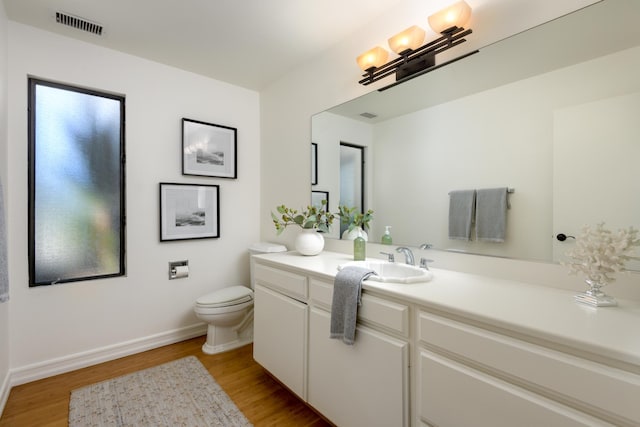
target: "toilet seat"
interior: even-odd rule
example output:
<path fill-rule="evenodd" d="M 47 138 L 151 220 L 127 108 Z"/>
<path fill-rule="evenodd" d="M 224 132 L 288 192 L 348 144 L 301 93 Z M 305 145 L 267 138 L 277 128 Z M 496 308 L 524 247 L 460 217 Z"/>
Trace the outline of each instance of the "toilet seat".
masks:
<path fill-rule="evenodd" d="M 201 297 L 196 300 L 196 306 L 209 308 L 226 307 L 246 303 L 253 300 L 253 291 L 245 286 L 233 286 L 221 289 Z"/>

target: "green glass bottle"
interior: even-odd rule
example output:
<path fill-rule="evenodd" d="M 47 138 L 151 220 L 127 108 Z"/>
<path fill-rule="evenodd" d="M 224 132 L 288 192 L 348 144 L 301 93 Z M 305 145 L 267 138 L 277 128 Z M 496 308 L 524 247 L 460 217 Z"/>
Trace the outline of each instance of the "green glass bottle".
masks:
<path fill-rule="evenodd" d="M 357 261 L 365 260 L 366 256 L 366 242 L 363 237 L 359 236 L 354 239 L 354 260 Z"/>
<path fill-rule="evenodd" d="M 381 239 L 381 243 L 383 244 L 390 245 L 392 244 L 392 238 L 390 232 L 390 230 L 391 226 L 385 226 L 385 232 Z"/>

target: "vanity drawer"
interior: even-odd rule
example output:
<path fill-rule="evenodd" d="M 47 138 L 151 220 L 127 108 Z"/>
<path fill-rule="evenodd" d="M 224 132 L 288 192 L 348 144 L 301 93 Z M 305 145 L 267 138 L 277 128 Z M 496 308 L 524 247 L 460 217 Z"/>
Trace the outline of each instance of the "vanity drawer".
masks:
<path fill-rule="evenodd" d="M 365 291 L 362 295 L 362 304 L 358 309 L 358 320 L 372 326 L 408 337 L 409 333 L 409 308 L 407 305 L 383 299 L 367 293 Z M 329 311 L 331 310 L 333 291 L 333 282 L 311 278 L 310 283 L 310 299 L 313 304 Z"/>
<path fill-rule="evenodd" d="M 310 303 L 314 305 L 322 308 L 328 311 L 331 311 L 333 288 L 333 282 L 321 280 L 314 278 L 310 278 L 309 293 L 309 297 Z"/>
<path fill-rule="evenodd" d="M 422 426 L 456 427 L 461 426 L 479 426 L 504 427 L 527 426 L 562 427 L 614 427 L 614 425 L 571 408 L 567 406 L 486 374 L 437 354 L 426 350 L 420 350 L 417 366 L 417 376 L 420 386 L 417 397 L 418 415 Z"/>
<path fill-rule="evenodd" d="M 278 269 L 256 263 L 254 266 L 254 279 L 256 283 L 280 292 L 283 294 L 300 301 L 306 302 L 308 297 L 307 277 L 306 276 Z"/>
<path fill-rule="evenodd" d="M 421 311 L 419 315 L 418 335 L 421 345 L 426 346 L 436 351 L 444 351 L 451 357 L 460 356 L 465 362 L 490 372 L 497 376 L 538 392 L 576 405 L 583 410 L 592 410 L 601 416 L 615 420 L 620 420 L 620 425 L 638 425 L 640 421 L 640 406 L 637 401 L 640 394 L 640 375 L 624 371 L 544 347 Z"/>

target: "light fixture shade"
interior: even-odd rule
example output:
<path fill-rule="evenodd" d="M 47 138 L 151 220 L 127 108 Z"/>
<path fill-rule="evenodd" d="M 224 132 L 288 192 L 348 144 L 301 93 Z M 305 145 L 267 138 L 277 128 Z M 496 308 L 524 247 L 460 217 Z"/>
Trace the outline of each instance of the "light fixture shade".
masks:
<path fill-rule="evenodd" d="M 436 33 L 440 34 L 453 27 L 458 27 L 462 28 L 466 26 L 471 16 L 471 7 L 464 1 L 460 1 L 428 17 L 428 22 L 430 26 Z"/>
<path fill-rule="evenodd" d="M 399 54 L 409 49 L 414 50 L 422 46 L 425 38 L 425 31 L 421 28 L 417 26 L 413 26 L 388 39 L 389 47 L 395 52 Z"/>
<path fill-rule="evenodd" d="M 388 52 L 384 49 L 380 47 L 375 47 L 357 57 L 357 62 L 360 67 L 363 71 L 367 71 L 371 68 L 378 67 L 386 63 L 388 56 Z"/>

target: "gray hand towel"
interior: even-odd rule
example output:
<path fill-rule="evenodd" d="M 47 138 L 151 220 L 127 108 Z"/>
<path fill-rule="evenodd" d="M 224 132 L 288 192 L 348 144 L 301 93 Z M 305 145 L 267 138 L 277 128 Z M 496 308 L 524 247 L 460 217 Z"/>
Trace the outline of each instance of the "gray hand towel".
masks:
<path fill-rule="evenodd" d="M 449 208 L 449 239 L 462 240 L 469 241 L 471 237 L 472 222 L 473 220 L 476 201 L 476 190 L 458 190 L 449 192 L 450 199 Z"/>
<path fill-rule="evenodd" d="M 361 292 L 362 282 L 376 272 L 372 270 L 360 267 L 351 267 L 342 268 L 335 277 L 332 303 L 330 329 L 330 338 L 335 339 L 341 339 L 346 345 L 353 345 L 355 340 L 355 336 L 357 313 L 357 308 L 361 303 Z"/>
<path fill-rule="evenodd" d="M 507 194 L 508 190 L 505 186 L 500 188 L 484 189 L 477 190 L 476 203 L 476 216 L 475 223 L 477 240 L 481 241 L 500 242 L 505 242 L 507 206 Z"/>

